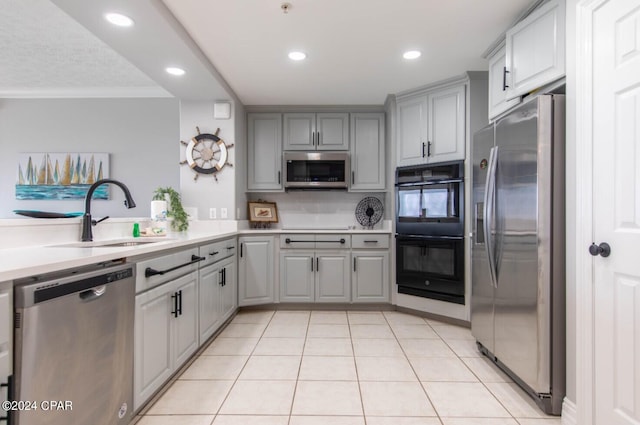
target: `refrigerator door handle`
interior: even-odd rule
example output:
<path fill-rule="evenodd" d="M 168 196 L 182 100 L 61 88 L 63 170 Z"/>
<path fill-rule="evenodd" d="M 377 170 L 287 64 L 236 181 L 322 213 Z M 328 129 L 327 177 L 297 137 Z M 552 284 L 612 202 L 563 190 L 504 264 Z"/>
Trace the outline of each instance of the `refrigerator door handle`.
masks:
<path fill-rule="evenodd" d="M 489 263 L 489 268 L 492 284 L 497 289 L 497 274 L 494 253 L 493 239 L 491 231 L 493 224 L 493 219 L 495 215 L 495 176 L 497 164 L 498 150 L 498 146 L 491 148 L 486 182 L 485 182 L 484 205 L 484 213 L 483 227 L 485 238 L 485 248 Z"/>

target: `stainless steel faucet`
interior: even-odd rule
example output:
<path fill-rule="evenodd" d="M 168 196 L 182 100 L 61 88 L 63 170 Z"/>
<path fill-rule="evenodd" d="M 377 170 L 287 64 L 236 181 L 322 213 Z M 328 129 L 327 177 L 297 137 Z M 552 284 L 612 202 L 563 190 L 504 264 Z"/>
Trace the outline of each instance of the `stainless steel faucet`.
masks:
<path fill-rule="evenodd" d="M 110 179 L 101 179 L 92 184 L 88 190 L 85 199 L 85 211 L 83 216 L 81 241 L 85 242 L 92 241 L 92 226 L 97 224 L 97 223 L 106 219 L 106 217 L 98 221 L 91 220 L 90 205 L 92 196 L 96 188 L 104 184 L 115 184 L 121 188 L 125 195 L 124 205 L 130 209 L 136 207 L 135 202 L 131 196 L 130 192 L 126 185 L 116 180 Z"/>

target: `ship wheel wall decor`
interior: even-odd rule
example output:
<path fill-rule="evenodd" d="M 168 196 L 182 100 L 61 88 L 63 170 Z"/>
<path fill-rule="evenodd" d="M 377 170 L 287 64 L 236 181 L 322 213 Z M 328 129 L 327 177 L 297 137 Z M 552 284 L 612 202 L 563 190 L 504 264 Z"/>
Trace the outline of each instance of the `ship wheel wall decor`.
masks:
<path fill-rule="evenodd" d="M 227 144 L 218 136 L 220 129 L 218 128 L 214 134 L 206 133 L 201 133 L 199 127 L 196 127 L 197 133 L 188 143 L 183 141 L 179 142 L 186 146 L 185 153 L 185 160 L 180 162 L 181 165 L 187 164 L 195 173 L 194 180 L 197 180 L 200 174 L 211 175 L 218 181 L 217 174 L 226 166 L 232 167 L 233 165 L 228 162 L 228 157 L 229 149 L 233 147 L 233 144 Z"/>

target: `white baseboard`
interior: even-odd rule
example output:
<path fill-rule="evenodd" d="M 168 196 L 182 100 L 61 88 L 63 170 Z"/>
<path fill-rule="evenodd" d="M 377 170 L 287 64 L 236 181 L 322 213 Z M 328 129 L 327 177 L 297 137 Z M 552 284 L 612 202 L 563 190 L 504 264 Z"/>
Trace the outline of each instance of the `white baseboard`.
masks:
<path fill-rule="evenodd" d="M 577 407 L 575 403 L 565 397 L 563 401 L 561 421 L 562 425 L 577 425 Z"/>

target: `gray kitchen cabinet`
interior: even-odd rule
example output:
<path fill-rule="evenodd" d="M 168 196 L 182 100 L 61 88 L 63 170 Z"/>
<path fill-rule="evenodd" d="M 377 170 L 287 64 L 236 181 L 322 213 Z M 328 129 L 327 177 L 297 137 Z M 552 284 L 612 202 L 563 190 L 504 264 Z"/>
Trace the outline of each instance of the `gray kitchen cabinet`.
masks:
<path fill-rule="evenodd" d="M 543 4 L 528 16 L 506 32 L 506 50 L 505 67 L 507 85 L 506 96 L 507 100 L 521 96 L 563 77 L 565 73 L 565 0 L 552 0 Z"/>
<path fill-rule="evenodd" d="M 12 353 L 13 331 L 13 307 L 12 282 L 0 283 L 0 383 L 4 385 L 0 389 L 0 401 L 5 401 L 9 400 L 8 386 L 9 378 L 12 374 Z"/>
<path fill-rule="evenodd" d="M 197 273 L 193 272 L 144 292 L 136 295 L 135 308 L 134 369 L 134 410 L 138 408 L 151 397 L 198 347 L 197 298 Z"/>
<path fill-rule="evenodd" d="M 316 251 L 316 258 L 315 281 L 315 302 L 349 302 L 351 297 L 350 290 L 350 275 L 349 271 L 350 259 L 350 255 L 349 251 Z"/>
<path fill-rule="evenodd" d="M 247 191 L 282 191 L 282 181 L 282 113 L 250 113 L 247 117 L 248 144 L 247 155 Z"/>
<path fill-rule="evenodd" d="M 274 238 L 270 236 L 244 236 L 239 238 L 239 248 L 240 256 L 238 260 L 238 306 L 244 306 L 274 303 Z"/>
<path fill-rule="evenodd" d="M 350 302 L 350 276 L 349 272 L 351 237 L 348 235 L 324 234 L 282 234 L 280 238 L 280 302 Z"/>
<path fill-rule="evenodd" d="M 337 151 L 349 149 L 349 113 L 286 113 L 283 115 L 284 121 L 284 151 L 333 150 Z"/>
<path fill-rule="evenodd" d="M 198 282 L 199 292 L 199 338 L 200 344 L 206 342 L 231 315 L 237 307 L 237 295 L 235 257 L 236 244 L 235 238 L 209 244 L 199 247 L 199 255 L 207 259 L 201 263 Z"/>
<path fill-rule="evenodd" d="M 280 254 L 280 302 L 314 302 L 315 273 L 315 252 L 304 250 L 283 250 Z"/>
<path fill-rule="evenodd" d="M 349 191 L 368 191 L 385 189 L 385 126 L 384 113 L 352 113 L 350 123 L 351 139 L 350 144 L 351 166 L 352 173 Z"/>
<path fill-rule="evenodd" d="M 359 234 L 352 236 L 352 273 L 351 277 L 352 283 L 352 300 L 354 303 L 361 302 L 389 302 L 389 296 L 390 292 L 389 283 L 389 236 L 384 234 Z"/>
<path fill-rule="evenodd" d="M 398 131 L 397 136 L 397 166 L 403 166 L 465 159 L 465 130 L 466 126 L 465 115 L 466 105 L 465 100 L 466 80 L 459 83 L 442 87 L 435 87 L 415 93 L 410 93 L 399 96 L 397 102 Z"/>
<path fill-rule="evenodd" d="M 280 302 L 346 302 L 350 301 L 349 251 L 328 251 L 322 250 L 314 251 L 294 249 L 281 251 L 280 258 Z"/>
<path fill-rule="evenodd" d="M 489 119 L 492 120 L 512 107 L 520 103 L 520 96 L 507 101 L 507 84 L 505 71 L 506 67 L 506 49 L 504 46 L 489 57 L 489 86 L 488 101 Z"/>

